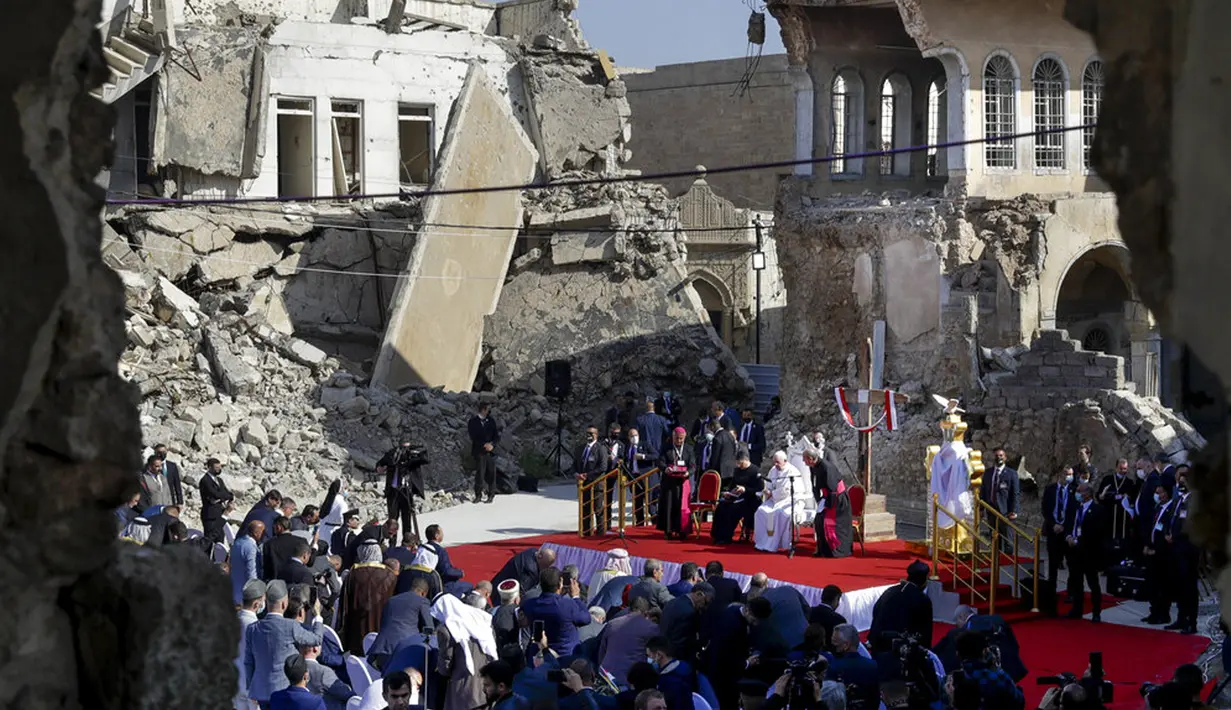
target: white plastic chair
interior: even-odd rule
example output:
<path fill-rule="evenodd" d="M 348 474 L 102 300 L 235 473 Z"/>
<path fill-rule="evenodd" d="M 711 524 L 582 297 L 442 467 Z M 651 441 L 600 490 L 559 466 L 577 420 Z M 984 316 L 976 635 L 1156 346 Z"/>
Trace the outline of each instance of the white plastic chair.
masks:
<path fill-rule="evenodd" d="M 371 646 L 372 646 L 378 635 L 376 632 L 369 632 L 363 639 L 362 646 L 364 654 L 368 654 Z"/>
<path fill-rule="evenodd" d="M 228 549 L 221 543 L 215 543 L 214 546 L 212 556 L 214 562 L 220 564 L 226 561 L 228 557 Z"/>
<path fill-rule="evenodd" d="M 346 667 L 351 684 L 352 690 L 358 695 L 363 695 L 372 683 L 372 679 L 368 669 L 369 667 L 367 663 L 361 659 L 347 653 L 344 658 Z"/>
<path fill-rule="evenodd" d="M 347 710 L 354 710 L 360 707 L 362 703 L 362 696 L 352 696 L 347 702 L 346 706 Z"/>
<path fill-rule="evenodd" d="M 226 544 L 228 548 L 232 547 L 237 534 L 237 526 L 227 522 L 224 526 L 224 535 Z"/>
<path fill-rule="evenodd" d="M 203 532 L 199 530 L 195 529 L 188 529 L 188 539 L 192 539 L 196 538 L 203 537 Z"/>
<path fill-rule="evenodd" d="M 696 710 L 712 710 L 712 709 L 708 702 L 700 695 L 694 692 L 692 695 L 693 709 Z"/>
<path fill-rule="evenodd" d="M 331 626 L 327 625 L 323 625 L 323 634 L 331 638 L 337 645 L 339 649 L 343 649 L 340 637 L 335 629 Z"/>

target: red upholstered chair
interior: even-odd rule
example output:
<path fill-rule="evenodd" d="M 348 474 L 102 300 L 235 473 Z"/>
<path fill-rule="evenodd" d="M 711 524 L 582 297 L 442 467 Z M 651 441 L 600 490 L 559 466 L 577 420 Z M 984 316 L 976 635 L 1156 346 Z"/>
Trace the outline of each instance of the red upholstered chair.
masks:
<path fill-rule="evenodd" d="M 702 515 L 711 513 L 716 510 L 721 490 L 721 476 L 713 470 L 704 472 L 700 479 L 698 494 L 698 502 L 691 506 L 694 533 L 698 536 L 700 535 L 700 527 L 699 522 Z"/>
<path fill-rule="evenodd" d="M 854 539 L 859 543 L 861 550 L 861 555 L 865 555 L 864 544 L 864 511 L 866 500 L 866 491 L 861 485 L 855 485 L 847 491 L 850 502 L 852 514 L 852 523 L 854 530 Z"/>

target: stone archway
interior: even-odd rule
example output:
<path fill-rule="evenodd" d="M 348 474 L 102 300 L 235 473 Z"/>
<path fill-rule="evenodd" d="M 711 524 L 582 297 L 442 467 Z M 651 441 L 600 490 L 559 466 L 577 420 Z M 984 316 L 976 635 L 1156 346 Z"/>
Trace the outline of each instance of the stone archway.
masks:
<path fill-rule="evenodd" d="M 1084 348 L 1129 358 L 1133 339 L 1139 332 L 1135 304 L 1136 300 L 1130 285 L 1128 264 L 1129 254 L 1126 247 L 1119 241 L 1090 247 L 1072 259 L 1065 270 L 1055 297 L 1055 327 L 1068 331 L 1071 337 L 1081 342 Z"/>
<path fill-rule="evenodd" d="M 704 272 L 693 273 L 691 284 L 697 294 L 713 328 L 721 340 L 729 344 L 732 333 L 731 313 L 732 305 L 730 292 L 720 280 Z"/>

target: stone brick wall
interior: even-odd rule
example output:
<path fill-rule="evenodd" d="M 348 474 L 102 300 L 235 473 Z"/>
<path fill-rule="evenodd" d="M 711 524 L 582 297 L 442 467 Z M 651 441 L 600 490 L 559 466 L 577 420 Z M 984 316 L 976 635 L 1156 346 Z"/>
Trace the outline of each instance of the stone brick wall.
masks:
<path fill-rule="evenodd" d="M 1099 390 L 1117 390 L 1125 387 L 1124 366 L 1123 358 L 1083 350 L 1078 342 L 1069 338 L 1067 332 L 1062 330 L 1041 331 L 1028 352 L 1023 355 L 1016 372 L 995 378 L 984 403 L 989 408 L 1049 408 L 1070 400 L 1075 396 L 1088 397 L 1097 395 Z"/>
<path fill-rule="evenodd" d="M 794 128 L 794 92 L 789 79 L 785 55 L 763 56 L 748 91 L 742 96 L 734 92 L 748 65 L 744 58 L 659 67 L 651 72 L 625 72 L 623 78 L 627 86 L 633 126 L 629 167 L 649 172 L 691 170 L 699 164 L 712 168 L 742 164 L 790 160 L 793 156 Z M 772 209 L 779 175 L 791 173 L 789 168 L 706 176 L 717 193 L 743 208 Z M 693 178 L 682 178 L 662 183 L 675 195 L 687 190 Z"/>

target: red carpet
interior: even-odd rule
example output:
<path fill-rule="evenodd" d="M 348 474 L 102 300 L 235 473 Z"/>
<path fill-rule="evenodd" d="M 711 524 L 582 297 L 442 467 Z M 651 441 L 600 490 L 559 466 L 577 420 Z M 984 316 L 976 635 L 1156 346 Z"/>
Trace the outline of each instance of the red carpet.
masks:
<path fill-rule="evenodd" d="M 818 587 L 833 583 L 848 591 L 891 584 L 904 578 L 906 566 L 916 558 L 907 552 L 901 540 L 866 545 L 865 555 L 856 544 L 853 557 L 839 559 L 826 559 L 810 557 L 814 548 L 809 538 L 795 558 L 788 559 L 785 554 L 770 554 L 755 550 L 749 543 L 723 546 L 710 544 L 708 535 L 685 541 L 666 541 L 660 532 L 646 528 L 630 528 L 625 531 L 630 542 L 627 546 L 633 556 L 650 557 L 676 562 L 692 561 L 701 565 L 719 559 L 727 570 L 746 574 L 765 573 L 771 578 Z M 562 545 L 599 550 L 625 546 L 616 538 L 580 538 L 573 532 L 551 535 L 450 547 L 450 555 L 455 565 L 465 570 L 468 579 L 490 579 L 516 552 L 548 542 Z"/>
<path fill-rule="evenodd" d="M 1047 688 L 1035 685 L 1035 678 L 1067 672 L 1081 674 L 1087 668 L 1089 651 L 1102 651 L 1107 678 L 1116 683 L 1114 708 L 1141 708 L 1137 687 L 1143 682 L 1165 682 L 1178 665 L 1194 661 L 1210 643 L 1208 638 L 1155 630 L 1046 617 L 998 605 L 998 611 L 1010 620 L 1022 650 L 1022 658 L 1031 673 L 1023 682 L 1028 708 L 1036 708 Z M 796 558 L 758 552 L 749 544 L 712 546 L 707 535 L 689 541 L 666 541 L 658 530 L 629 528 L 627 547 L 633 556 L 652 557 L 674 562 L 692 561 L 702 564 L 717 559 L 730 571 L 751 574 L 761 571 L 776 579 L 814 586 L 836 584 L 847 591 L 894 583 L 905 576 L 905 568 L 914 558 L 900 541 L 868 544 L 862 556 L 858 544 L 852 557 L 841 559 L 821 559 L 810 557 L 813 547 L 809 538 Z M 467 579 L 491 579 L 514 553 L 546 542 L 590 549 L 607 549 L 625 545 L 615 538 L 582 539 L 572 532 L 552 535 L 450 547 L 452 562 L 465 570 Z M 935 638 L 940 639 L 952 626 L 936 623 Z M 1109 608 L 1119 601 L 1104 595 L 1104 607 Z"/>

